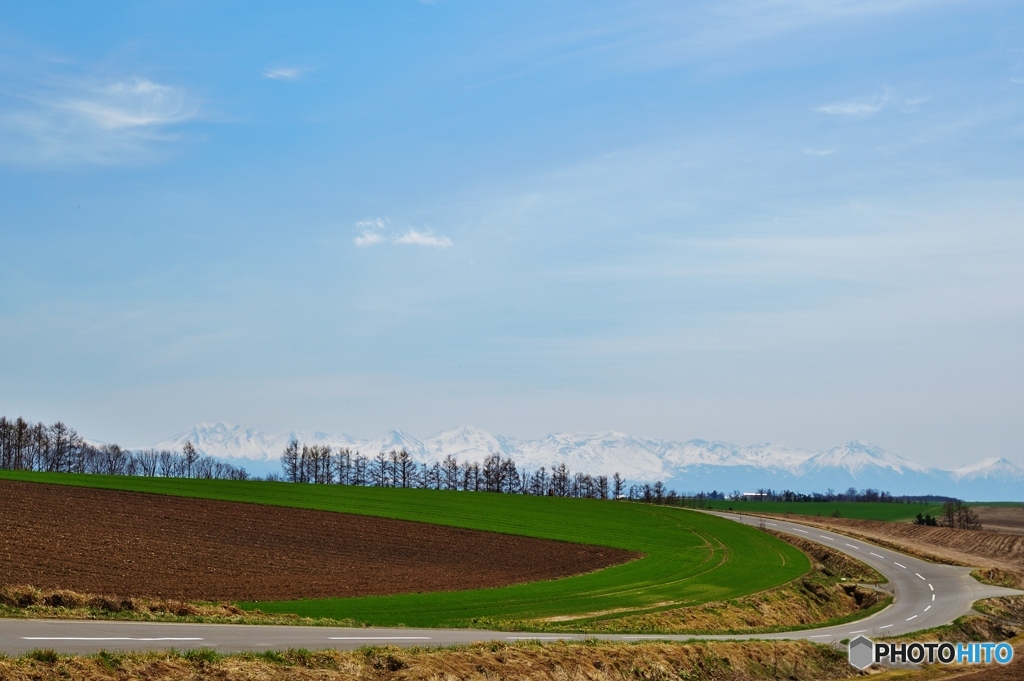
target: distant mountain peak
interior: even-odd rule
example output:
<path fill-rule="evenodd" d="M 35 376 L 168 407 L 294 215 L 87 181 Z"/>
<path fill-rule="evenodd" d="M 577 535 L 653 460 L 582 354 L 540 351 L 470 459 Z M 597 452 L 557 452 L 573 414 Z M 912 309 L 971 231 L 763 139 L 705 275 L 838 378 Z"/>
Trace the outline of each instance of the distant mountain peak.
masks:
<path fill-rule="evenodd" d="M 360 439 L 348 435 L 336 436 L 321 431 L 268 434 L 252 429 L 220 422 L 199 424 L 171 439 L 158 443 L 152 448 L 179 450 L 190 440 L 199 452 L 244 466 L 248 464 L 266 471 L 277 470 L 279 457 L 290 441 L 350 449 L 371 457 L 382 451 L 405 448 L 416 460 L 431 464 L 450 455 L 461 461 L 481 461 L 492 454 L 514 459 L 520 467 L 532 470 L 566 463 L 572 471 L 611 476 L 615 471 L 634 484 L 664 480 L 680 491 L 754 489 L 767 487 L 803 491 L 872 487 L 898 494 L 940 494 L 969 496 L 964 490 L 1006 489 L 1006 497 L 1016 500 L 1024 489 L 1024 469 L 1004 458 L 992 457 L 948 471 L 925 467 L 890 452 L 867 440 L 855 440 L 820 451 L 807 451 L 776 443 L 739 446 L 716 440 L 693 439 L 683 442 L 638 437 L 612 430 L 586 433 L 555 433 L 533 440 L 494 435 L 475 426 L 456 426 L 421 440 L 402 430 L 392 429 L 374 439 Z"/>

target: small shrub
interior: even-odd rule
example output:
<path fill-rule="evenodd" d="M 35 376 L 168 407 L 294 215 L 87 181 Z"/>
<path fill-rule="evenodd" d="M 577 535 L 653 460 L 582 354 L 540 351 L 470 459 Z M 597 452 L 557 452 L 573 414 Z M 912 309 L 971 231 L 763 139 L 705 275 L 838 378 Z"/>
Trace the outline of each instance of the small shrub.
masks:
<path fill-rule="evenodd" d="M 221 657 L 216 651 L 210 648 L 201 648 L 199 649 L 189 650 L 182 656 L 187 660 L 193 663 L 200 663 L 211 664 L 217 662 Z"/>
<path fill-rule="evenodd" d="M 257 653 L 257 657 L 272 663 L 282 665 L 288 664 L 288 660 L 278 651 L 269 650 L 263 652 Z"/>
<path fill-rule="evenodd" d="M 119 656 L 104 650 L 103 650 L 98 653 L 97 657 L 103 665 L 103 666 L 112 671 L 119 669 L 121 665 Z"/>
<path fill-rule="evenodd" d="M 308 667 L 312 666 L 312 654 L 306 649 L 300 648 L 298 649 L 291 649 L 287 651 L 286 656 L 291 662 L 291 663 L 299 666 Z"/>
<path fill-rule="evenodd" d="M 53 649 L 37 649 L 28 653 L 27 657 L 41 663 L 50 664 L 56 663 L 58 660 L 58 655 Z"/>

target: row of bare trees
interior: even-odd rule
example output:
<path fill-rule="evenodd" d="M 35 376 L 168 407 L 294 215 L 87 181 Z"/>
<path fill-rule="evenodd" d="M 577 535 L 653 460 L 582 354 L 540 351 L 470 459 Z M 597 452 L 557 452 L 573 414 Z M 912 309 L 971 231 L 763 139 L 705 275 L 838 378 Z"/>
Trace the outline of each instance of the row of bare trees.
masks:
<path fill-rule="evenodd" d="M 625 489 L 625 480 L 617 472 L 612 478 L 572 472 L 564 462 L 549 469 L 542 467 L 534 471 L 520 470 L 512 459 L 493 454 L 481 461 L 459 461 L 452 455 L 432 464 L 417 463 L 406 450 L 394 450 L 369 457 L 348 448 L 333 449 L 324 445 L 301 445 L 293 440 L 282 453 L 283 480 L 299 483 L 438 489 L 444 490 L 479 491 L 547 496 L 605 499 L 622 497 Z"/>
<path fill-rule="evenodd" d="M 115 444 L 93 445 L 82 439 L 74 429 L 59 421 L 51 425 L 27 422 L 22 418 L 11 420 L 0 416 L 0 469 L 52 472 L 199 478 L 212 479 L 248 479 L 246 470 L 199 454 L 191 442 L 186 443 L 182 453 L 153 449 L 137 451 L 128 450 Z"/>
<path fill-rule="evenodd" d="M 957 529 L 982 530 L 982 525 L 976 512 L 961 500 L 952 500 L 944 503 L 941 514 L 937 518 L 937 524 L 940 526 Z"/>
<path fill-rule="evenodd" d="M 868 488 L 859 491 L 852 486 L 844 492 L 838 492 L 830 488 L 824 493 L 818 492 L 804 493 L 787 490 L 778 491 L 768 488 L 759 488 L 756 492 L 756 500 L 794 502 L 843 502 L 850 501 L 854 502 L 911 503 L 910 499 L 916 501 L 917 497 L 895 497 L 887 491 Z M 746 498 L 740 490 L 735 490 L 728 498 L 739 502 Z"/>

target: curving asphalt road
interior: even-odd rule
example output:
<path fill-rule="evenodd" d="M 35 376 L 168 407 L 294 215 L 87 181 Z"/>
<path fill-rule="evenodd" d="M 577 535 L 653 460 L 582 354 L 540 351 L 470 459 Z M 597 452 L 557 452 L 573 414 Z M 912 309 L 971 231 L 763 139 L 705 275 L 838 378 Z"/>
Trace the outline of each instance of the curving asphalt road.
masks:
<path fill-rule="evenodd" d="M 294 648 L 319 649 L 355 649 L 366 645 L 441 646 L 486 641 L 540 640 L 544 641 L 594 639 L 623 641 L 717 639 L 801 639 L 834 644 L 861 634 L 877 637 L 899 635 L 947 624 L 971 611 L 973 602 L 983 598 L 1024 594 L 1016 590 L 981 584 L 970 576 L 971 568 L 934 564 L 839 534 L 779 519 L 763 520 L 768 528 L 815 541 L 865 562 L 887 577 L 895 597 L 892 605 L 871 616 L 845 625 L 774 634 L 694 636 L 688 635 L 585 635 L 538 634 L 459 629 L 356 629 L 313 627 L 12 619 L 0 619 L 0 652 L 15 655 L 43 647 L 65 653 L 90 654 L 100 650 L 125 651 L 212 648 L 223 653 Z M 726 513 L 714 514 L 749 525 L 759 525 L 763 519 Z"/>

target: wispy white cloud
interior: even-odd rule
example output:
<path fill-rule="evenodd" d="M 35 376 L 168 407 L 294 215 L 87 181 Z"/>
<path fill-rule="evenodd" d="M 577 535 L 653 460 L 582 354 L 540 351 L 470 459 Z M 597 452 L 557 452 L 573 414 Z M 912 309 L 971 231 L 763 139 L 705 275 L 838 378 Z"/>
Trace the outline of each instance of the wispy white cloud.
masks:
<path fill-rule="evenodd" d="M 672 68 L 689 62 L 726 57 L 734 68 L 746 47 L 791 37 L 794 33 L 816 31 L 823 27 L 852 24 L 899 14 L 934 11 L 940 5 L 967 4 L 967 0 L 719 0 L 706 3 L 651 2 L 613 4 L 604 9 L 587 5 L 565 24 L 555 22 L 539 27 L 531 25 L 531 34 L 515 43 L 511 53 L 515 55 L 515 73 L 524 73 L 520 67 L 522 52 L 527 50 L 546 55 L 540 63 L 549 66 L 576 58 L 618 69 L 641 70 Z"/>
<path fill-rule="evenodd" d="M 264 71 L 264 77 L 269 79 L 278 80 L 294 80 L 298 79 L 305 73 L 307 69 L 296 67 L 279 67 L 277 68 L 269 68 Z"/>
<path fill-rule="evenodd" d="M 866 117 L 876 114 L 886 107 L 889 99 L 889 91 L 885 90 L 881 94 L 866 98 L 838 102 L 817 107 L 815 111 L 829 115 L 853 117 Z"/>
<path fill-rule="evenodd" d="M 378 233 L 368 230 L 363 232 L 353 240 L 356 246 L 363 247 L 375 245 L 384 241 L 383 237 Z"/>
<path fill-rule="evenodd" d="M 414 245 L 444 248 L 450 247 L 453 243 L 449 237 L 435 235 L 429 230 L 422 231 L 410 228 L 407 232 L 393 239 L 393 243 L 404 245 Z"/>
<path fill-rule="evenodd" d="M 802 148 L 801 150 L 804 154 L 812 156 L 826 156 L 834 154 L 838 149 L 832 148 Z"/>
<path fill-rule="evenodd" d="M 419 229 L 412 227 L 407 227 L 403 230 L 396 230 L 387 218 L 376 218 L 356 222 L 356 228 L 361 232 L 352 240 L 357 247 L 368 247 L 387 242 L 396 245 L 404 245 L 425 246 L 439 248 L 446 248 L 453 245 L 453 241 L 446 236 L 434 234 L 429 228 Z"/>
<path fill-rule="evenodd" d="M 375 245 L 384 242 L 383 232 L 388 229 L 388 221 L 380 218 L 358 221 L 355 226 L 360 230 L 360 234 L 352 240 L 357 247 L 366 247 Z"/>
<path fill-rule="evenodd" d="M 905 113 L 909 113 L 917 111 L 921 104 L 928 102 L 930 98 L 928 97 L 913 97 L 904 99 L 900 106 L 901 111 Z"/>
<path fill-rule="evenodd" d="M 102 84 L 86 83 L 67 83 L 22 95 L 0 117 L 0 159 L 10 162 L 38 165 L 59 164 L 112 164 L 136 162 L 152 155 L 158 145 L 174 138 L 167 128 L 192 120 L 199 111 L 199 103 L 188 96 L 183 88 L 165 85 L 139 77 Z"/>

